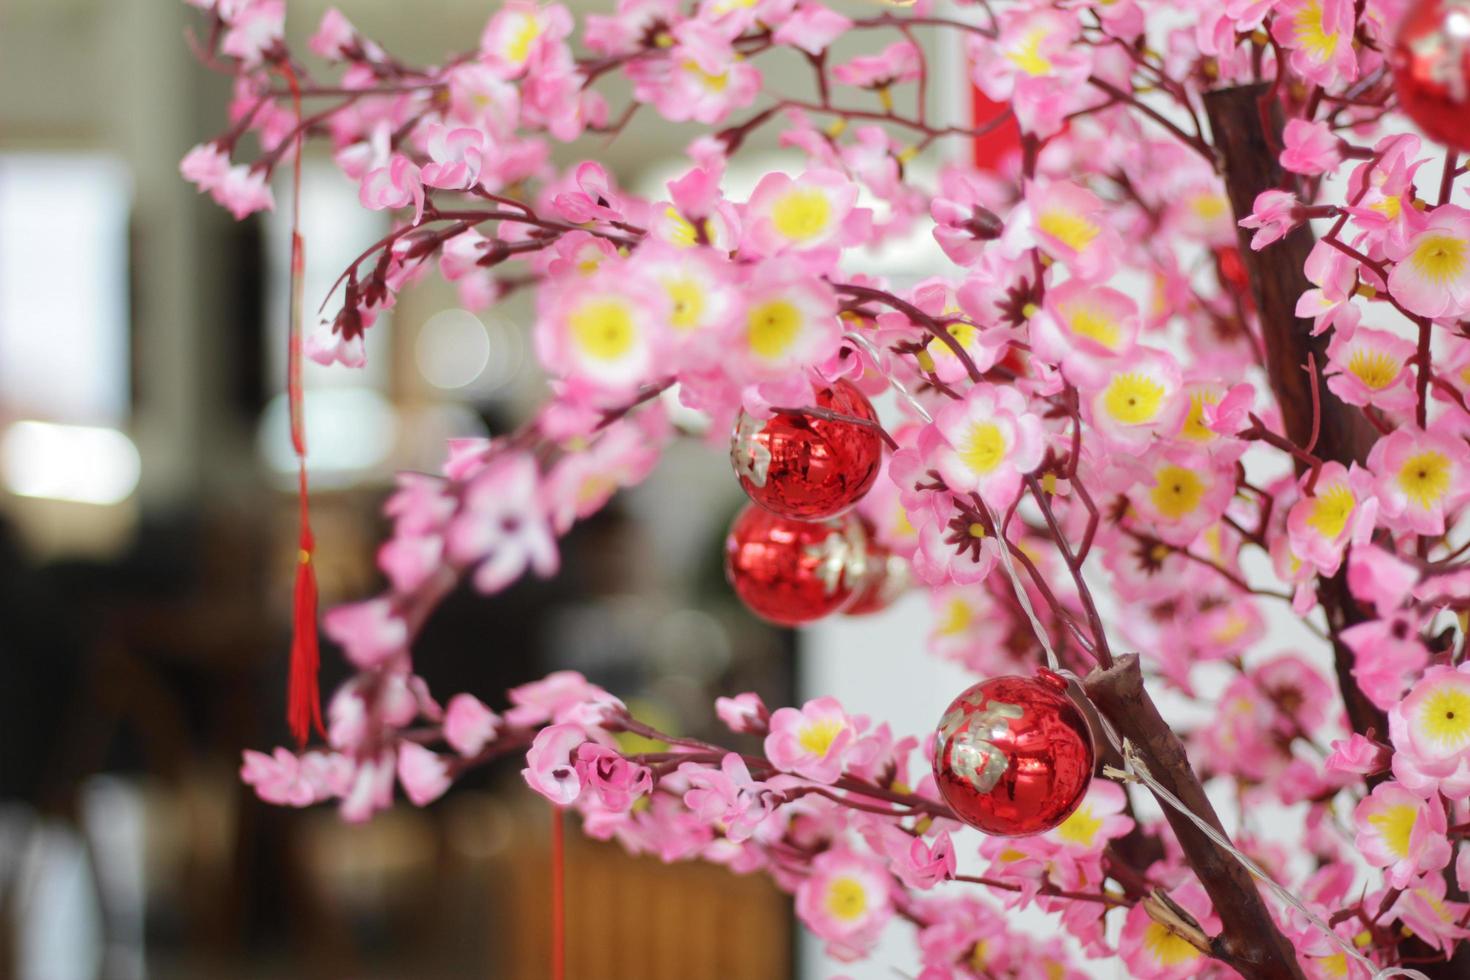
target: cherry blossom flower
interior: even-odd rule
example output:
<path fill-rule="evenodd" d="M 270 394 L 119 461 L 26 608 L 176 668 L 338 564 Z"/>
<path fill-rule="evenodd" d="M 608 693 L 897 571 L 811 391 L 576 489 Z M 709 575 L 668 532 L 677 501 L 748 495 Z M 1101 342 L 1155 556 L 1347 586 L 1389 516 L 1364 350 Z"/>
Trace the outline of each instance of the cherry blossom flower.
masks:
<path fill-rule="evenodd" d="M 776 792 L 765 783 L 753 779 L 745 763 L 737 753 L 728 753 L 722 759 L 719 770 L 690 763 L 682 763 L 679 770 L 690 786 L 683 798 L 687 806 L 706 823 L 722 825 L 726 838 L 736 842 L 748 840 L 774 809 Z"/>
<path fill-rule="evenodd" d="M 1219 520 L 1235 491 L 1234 476 L 1223 474 L 1208 455 L 1187 450 L 1165 449 L 1152 455 L 1143 465 L 1147 475 L 1130 496 L 1140 516 L 1150 524 L 1161 539 L 1174 545 L 1187 546 L 1207 527 Z"/>
<path fill-rule="evenodd" d="M 1258 195 L 1253 204 L 1252 214 L 1239 221 L 1240 227 L 1256 230 L 1250 243 L 1252 249 L 1257 251 L 1284 237 L 1302 222 L 1297 199 L 1290 192 L 1278 190 L 1267 190 Z"/>
<path fill-rule="evenodd" d="M 794 180 L 779 172 L 767 174 L 757 185 L 745 209 L 743 251 L 758 256 L 775 254 L 788 250 L 808 250 L 855 240 L 865 233 L 870 212 L 865 209 L 854 209 L 858 187 L 844 175 L 834 170 L 811 170 Z"/>
<path fill-rule="evenodd" d="M 1295 309 L 1297 316 L 1314 318 L 1313 334 L 1320 334 L 1329 327 L 1335 326 L 1351 331 L 1359 321 L 1362 311 L 1352 302 L 1358 283 L 1358 267 L 1350 258 L 1327 243 L 1319 241 L 1313 247 L 1304 266 L 1305 276 L 1318 287 L 1306 290 L 1299 299 Z"/>
<path fill-rule="evenodd" d="M 673 33 L 676 43 L 667 58 L 634 60 L 624 68 L 634 84 L 634 98 L 641 102 L 651 103 L 664 118 L 672 122 L 695 121 L 707 124 L 719 124 L 734 110 L 752 104 L 763 81 L 759 69 L 737 55 L 726 37 L 716 30 L 698 22 L 684 22 Z"/>
<path fill-rule="evenodd" d="M 1047 291 L 1043 312 L 1029 321 L 1033 353 L 1059 364 L 1070 380 L 1096 379 L 1103 369 L 1100 362 L 1127 355 L 1133 346 L 1139 329 L 1138 306 L 1123 293 L 1105 286 L 1098 286 L 1074 279 Z"/>
<path fill-rule="evenodd" d="M 972 80 L 992 101 L 1011 104 L 1022 130 L 1045 138 L 1059 130 L 1066 112 L 1075 107 L 1074 100 L 1091 68 L 1090 48 L 1073 43 L 1081 28 L 1076 12 L 1049 7 L 1009 7 L 1000 16 L 1001 35 L 993 42 L 969 39 Z"/>
<path fill-rule="evenodd" d="M 1444 809 L 1437 799 L 1425 799 L 1394 781 L 1380 784 L 1355 807 L 1353 818 L 1356 829 L 1355 845 L 1368 864 L 1385 869 L 1385 878 L 1391 887 L 1405 888 L 1422 874 L 1438 870 L 1449 864 L 1453 849 L 1445 836 L 1447 826 Z"/>
<path fill-rule="evenodd" d="M 504 720 L 510 727 L 529 727 L 552 721 L 563 723 L 578 713 L 584 705 L 622 705 L 601 689 L 589 682 L 577 671 L 562 670 L 553 672 L 542 679 L 512 689 L 508 695 L 513 707 L 505 713 Z"/>
<path fill-rule="evenodd" d="M 484 135 L 478 128 L 438 126 L 430 128 L 427 140 L 427 148 L 431 161 L 420 169 L 419 176 L 424 186 L 457 190 L 472 188 L 477 184 L 484 159 Z"/>
<path fill-rule="evenodd" d="M 1376 491 L 1383 523 L 1394 530 L 1434 535 L 1443 534 L 1446 514 L 1470 499 L 1470 488 L 1464 471 L 1462 442 L 1432 427 L 1428 432 L 1410 427 L 1396 430 L 1375 443 L 1368 457 L 1368 468 L 1376 478 Z"/>
<path fill-rule="evenodd" d="M 1378 504 L 1372 495 L 1371 475 L 1354 465 L 1349 469 L 1336 462 L 1328 462 L 1316 474 L 1314 491 L 1307 494 L 1306 487 L 1314 481 L 1311 473 L 1302 477 L 1303 495 L 1289 510 L 1287 524 L 1291 549 L 1298 558 L 1310 564 L 1326 577 L 1337 573 L 1348 541 L 1363 543 L 1374 527 Z"/>
<path fill-rule="evenodd" d="M 803 2 L 778 26 L 773 37 L 774 43 L 795 47 L 812 55 L 819 55 L 852 26 L 852 20 L 818 2 Z"/>
<path fill-rule="evenodd" d="M 892 43 L 876 54 L 858 56 L 832 68 L 832 76 L 838 83 L 862 88 L 883 89 L 897 83 L 918 79 L 920 67 L 920 53 L 913 43 L 905 40 Z"/>
<path fill-rule="evenodd" d="M 274 196 L 266 180 L 266 173 L 241 164 L 229 168 L 210 190 L 212 199 L 228 210 L 237 221 L 251 214 L 263 210 L 274 210 Z"/>
<path fill-rule="evenodd" d="M 340 796 L 346 791 L 352 772 L 351 763 L 341 755 L 314 751 L 298 756 L 283 748 L 277 748 L 271 756 L 248 749 L 244 751 L 241 778 L 247 784 L 253 787 L 260 798 L 269 803 L 302 807 Z"/>
<path fill-rule="evenodd" d="M 1402 411 L 1412 408 L 1416 400 L 1410 381 L 1409 363 L 1415 353 L 1415 344 L 1388 332 L 1363 328 L 1343 329 L 1340 325 L 1328 347 L 1327 387 L 1346 403 L 1353 405 L 1371 405 L 1387 411 Z"/>
<path fill-rule="evenodd" d="M 638 798 L 650 792 L 652 788 L 652 778 L 649 768 L 635 764 L 626 759 L 617 751 L 592 742 L 585 742 L 575 749 L 575 761 L 577 772 L 581 779 L 585 795 L 596 800 L 596 805 L 605 811 L 620 812 L 628 810 Z"/>
<path fill-rule="evenodd" d="M 1400 614 L 1391 618 L 1371 620 L 1354 625 L 1342 631 L 1341 640 L 1354 654 L 1353 675 L 1360 689 L 1380 709 L 1388 710 L 1395 704 L 1412 681 L 1427 664 L 1429 655 L 1410 620 Z"/>
<path fill-rule="evenodd" d="M 1470 312 L 1470 211 L 1454 205 L 1445 205 L 1431 211 L 1421 228 L 1399 248 L 1392 240 L 1385 243 L 1388 257 L 1396 261 L 1389 274 L 1387 285 L 1394 297 L 1412 313 L 1432 317 L 1462 316 Z"/>
<path fill-rule="evenodd" d="M 1094 387 L 1087 403 L 1092 424 L 1111 441 L 1132 448 L 1145 444 L 1156 432 L 1175 430 L 1188 405 L 1180 396 L 1181 380 L 1177 363 L 1165 352 L 1139 347 L 1131 357 L 1110 365 L 1107 375 Z"/>
<path fill-rule="evenodd" d="M 468 693 L 461 693 L 453 696 L 446 706 L 443 724 L 444 737 L 450 746 L 463 757 L 473 757 L 495 738 L 501 727 L 502 720 L 481 701 Z"/>
<path fill-rule="evenodd" d="M 572 32 L 572 18 L 566 8 L 559 4 L 540 5 L 530 0 L 507 0 L 489 21 L 480 39 L 480 47 L 487 63 L 504 78 L 514 78 L 523 74 L 540 48 L 558 43 Z"/>
<path fill-rule="evenodd" d="M 567 724 L 557 724 L 545 727 L 537 733 L 527 754 L 527 767 L 522 770 L 523 777 L 531 788 L 555 804 L 562 806 L 569 805 L 577 799 L 583 788 L 583 770 L 574 763 L 574 754 L 587 740 L 585 732 L 578 726 Z"/>
<path fill-rule="evenodd" d="M 847 755 L 858 737 L 859 729 L 854 719 L 849 718 L 835 698 L 823 697 L 806 702 L 800 710 L 787 707 L 778 709 L 771 714 L 769 725 L 770 730 L 764 741 L 766 756 L 779 768 L 821 783 L 833 783 L 841 776 Z"/>
<path fill-rule="evenodd" d="M 224 180 L 231 166 L 230 157 L 218 144 L 212 142 L 197 145 L 188 152 L 180 163 L 180 173 L 188 181 L 195 184 L 201 192 L 211 191 Z"/>
<path fill-rule="evenodd" d="M 850 850 L 839 848 L 823 852 L 812 859 L 808 875 L 796 891 L 796 914 L 814 934 L 826 942 L 829 955 L 844 960 L 859 958 L 873 944 L 892 914 L 892 884 L 890 876 L 876 861 Z"/>
<path fill-rule="evenodd" d="M 219 48 L 225 54 L 239 59 L 248 66 L 258 66 L 283 39 L 286 9 L 285 0 L 251 0 L 228 19 L 227 27 Z"/>
<path fill-rule="evenodd" d="M 339 606 L 329 611 L 323 619 L 323 629 L 330 638 L 342 646 L 348 659 L 360 668 L 374 668 L 406 648 L 408 637 L 407 625 L 388 599 L 377 599 Z"/>
<path fill-rule="evenodd" d="M 519 577 L 528 567 L 544 578 L 555 573 L 559 565 L 557 550 L 539 498 L 540 483 L 533 459 L 521 453 L 499 454 L 465 490 L 463 510 L 450 525 L 446 534 L 447 554 L 461 564 L 479 563 L 473 581 L 482 592 L 497 592 Z"/>
<path fill-rule="evenodd" d="M 1104 204 L 1090 191 L 1064 180 L 1049 183 L 1033 182 L 1026 184 L 1025 197 L 1033 223 L 1032 230 L 1038 243 L 1047 254 L 1066 265 L 1070 272 L 1080 280 L 1099 281 L 1108 278 L 1113 272 L 1122 246 L 1117 234 L 1106 222 Z M 1007 229 L 1008 234 L 1020 230 L 1018 225 Z"/>
<path fill-rule="evenodd" d="M 373 210 L 406 208 L 411 203 L 414 208 L 414 225 L 422 219 L 425 197 L 419 169 L 403 154 L 394 154 L 387 165 L 370 171 L 363 178 L 359 193 L 359 200 L 364 207 Z"/>
<path fill-rule="evenodd" d="M 940 437 L 931 458 L 951 490 L 961 493 L 978 493 L 995 512 L 1002 512 L 1009 508 L 1019 494 L 1022 476 L 1031 472 L 1041 461 L 1045 448 L 1040 420 L 1027 411 L 1025 400 L 1013 389 L 982 385 L 971 388 L 963 401 L 947 404 L 935 418 L 934 427 Z"/>
<path fill-rule="evenodd" d="M 399 746 L 397 756 L 397 777 L 410 801 L 416 806 L 424 806 L 443 795 L 451 783 L 450 769 L 443 758 L 425 747 L 409 741 L 402 741 Z"/>
<path fill-rule="evenodd" d="M 782 273 L 779 263 L 769 262 L 758 267 L 744 290 L 745 312 L 738 338 L 730 355 L 739 366 L 742 375 L 752 381 L 765 381 L 788 377 L 802 365 L 830 357 L 841 343 L 841 328 L 836 315 L 835 296 L 821 281 Z"/>
<path fill-rule="evenodd" d="M 1324 764 L 1329 771 L 1367 775 L 1385 772 L 1388 767 L 1389 754 L 1383 746 L 1356 732 L 1344 740 L 1335 740 L 1330 744 L 1331 751 Z"/>
<path fill-rule="evenodd" d="M 1335 171 L 1342 161 L 1341 141 L 1324 122 L 1297 118 L 1289 120 L 1286 124 L 1283 136 L 1284 148 L 1280 155 L 1280 163 L 1286 169 L 1299 174 L 1313 176 Z"/>
<path fill-rule="evenodd" d="M 745 692 L 732 697 L 719 697 L 716 701 L 716 713 L 720 720 L 734 733 L 766 735 L 770 714 L 760 696 L 752 692 Z"/>
<path fill-rule="evenodd" d="M 556 375 L 581 381 L 614 398 L 628 395 L 644 383 L 653 380 L 669 342 L 670 298 L 662 288 L 623 264 L 609 262 L 573 289 L 542 292 L 543 312 L 534 337 L 541 362 Z"/>
<path fill-rule="evenodd" d="M 1272 27 L 1272 37 L 1290 52 L 1290 67 L 1304 78 L 1319 85 L 1327 86 L 1356 80 L 1358 67 L 1353 42 L 1356 16 L 1352 0 L 1281 0 L 1276 5 L 1276 14 Z"/>
<path fill-rule="evenodd" d="M 1440 793 L 1452 800 L 1470 799 L 1470 665 L 1462 664 L 1458 667 L 1434 666 L 1426 670 L 1404 699 L 1389 709 L 1390 736 L 1395 750 L 1392 763 L 1395 777 L 1407 788 L 1422 795 Z"/>

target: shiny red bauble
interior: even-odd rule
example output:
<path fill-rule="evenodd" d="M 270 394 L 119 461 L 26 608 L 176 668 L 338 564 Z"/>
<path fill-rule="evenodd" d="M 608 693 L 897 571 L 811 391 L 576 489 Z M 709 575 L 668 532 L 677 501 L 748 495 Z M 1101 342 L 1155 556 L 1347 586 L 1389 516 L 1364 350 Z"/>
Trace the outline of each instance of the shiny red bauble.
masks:
<path fill-rule="evenodd" d="M 811 521 L 832 517 L 847 511 L 865 495 L 878 475 L 882 454 L 882 441 L 875 427 L 855 422 L 791 412 L 779 412 L 762 421 L 742 412 L 732 437 L 731 460 L 743 489 L 754 502 L 783 517 Z M 844 379 L 816 394 L 816 407 L 840 415 L 877 423 L 876 411 L 861 391 Z"/>
<path fill-rule="evenodd" d="M 754 614 L 770 622 L 790 626 L 805 624 L 841 610 L 849 604 L 866 572 L 867 552 L 866 534 L 858 518 L 849 516 L 818 522 L 803 522 L 786 518 L 750 504 L 737 516 L 726 541 L 726 575 L 737 595 Z"/>
<path fill-rule="evenodd" d="M 842 612 L 849 616 L 862 616 L 885 610 L 907 590 L 911 583 L 911 572 L 907 559 L 891 553 L 885 548 L 870 540 L 865 573 L 852 601 Z"/>
<path fill-rule="evenodd" d="M 986 680 L 966 690 L 953 702 L 941 720 L 935 741 L 933 768 L 941 795 L 960 819 L 990 835 L 1019 836 L 1045 832 L 1061 824 L 1082 801 L 1093 775 L 1096 753 L 1088 723 L 1078 706 L 1067 696 L 1065 680 L 1043 668 L 1036 677 L 1004 676 Z"/>
<path fill-rule="evenodd" d="M 1470 7 L 1461 0 L 1422 0 L 1411 7 L 1402 20 L 1392 55 L 1396 91 L 1400 108 L 1431 137 L 1457 150 L 1470 150 Z"/>

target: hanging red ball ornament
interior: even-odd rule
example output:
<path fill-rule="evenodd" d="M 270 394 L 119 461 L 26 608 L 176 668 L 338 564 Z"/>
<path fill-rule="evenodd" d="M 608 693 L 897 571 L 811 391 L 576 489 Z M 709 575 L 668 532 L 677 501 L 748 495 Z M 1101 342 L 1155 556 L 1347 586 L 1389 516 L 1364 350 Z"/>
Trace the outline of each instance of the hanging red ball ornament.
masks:
<path fill-rule="evenodd" d="M 1470 151 L 1470 8 L 1461 0 L 1422 0 L 1411 8 L 1403 18 L 1391 57 L 1399 106 L 1428 135 L 1453 149 Z"/>
<path fill-rule="evenodd" d="M 795 626 L 816 620 L 846 608 L 866 574 L 868 547 L 865 531 L 857 517 L 849 516 L 818 522 L 793 521 L 751 504 L 735 519 L 726 542 L 726 575 L 737 595 L 755 615 L 779 625 Z"/>
<path fill-rule="evenodd" d="M 743 489 L 752 500 L 782 517 L 812 521 L 836 516 L 848 510 L 866 494 L 878 476 L 883 446 L 876 427 L 858 422 L 793 412 L 779 412 L 761 421 L 742 411 L 731 440 L 731 461 Z M 875 423 L 878 416 L 866 396 L 852 383 L 841 379 L 816 394 L 816 407 L 830 413 Z"/>
<path fill-rule="evenodd" d="M 942 717 L 935 739 L 933 768 L 941 795 L 961 820 L 993 836 L 1020 836 L 1041 833 L 1058 826 L 1074 811 L 1088 790 L 1095 764 L 1095 749 L 1088 723 L 1078 706 L 1067 696 L 1065 680 L 1043 668 L 1036 677 L 1002 676 L 976 684 L 958 697 Z"/>
<path fill-rule="evenodd" d="M 909 564 L 905 558 L 893 554 L 870 539 L 865 573 L 852 601 L 843 611 L 844 615 L 857 616 L 872 614 L 886 609 L 908 589 L 911 583 L 911 574 Z"/>

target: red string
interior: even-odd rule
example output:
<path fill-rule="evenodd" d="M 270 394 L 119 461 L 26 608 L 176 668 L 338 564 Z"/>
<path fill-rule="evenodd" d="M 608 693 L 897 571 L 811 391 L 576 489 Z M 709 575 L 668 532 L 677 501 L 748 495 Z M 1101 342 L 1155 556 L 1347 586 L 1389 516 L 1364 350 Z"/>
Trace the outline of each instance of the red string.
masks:
<path fill-rule="evenodd" d="M 560 809 L 553 805 L 551 809 L 552 814 L 551 883 L 552 905 L 552 941 L 551 980 L 563 980 L 565 969 L 564 847 L 563 815 Z"/>
<path fill-rule="evenodd" d="M 304 278 L 304 241 L 300 233 L 301 165 L 303 133 L 298 132 L 302 115 L 300 86 L 289 62 L 282 60 L 275 65 L 285 78 L 291 92 L 298 131 L 293 159 L 292 188 L 289 333 L 288 340 L 287 388 L 292 446 L 298 462 L 299 535 L 293 609 L 293 630 L 288 687 L 287 721 L 298 746 L 304 749 L 313 728 L 323 735 L 319 688 L 319 647 L 317 631 L 318 592 L 313 559 L 315 543 L 310 523 L 303 402 L 301 313 Z"/>

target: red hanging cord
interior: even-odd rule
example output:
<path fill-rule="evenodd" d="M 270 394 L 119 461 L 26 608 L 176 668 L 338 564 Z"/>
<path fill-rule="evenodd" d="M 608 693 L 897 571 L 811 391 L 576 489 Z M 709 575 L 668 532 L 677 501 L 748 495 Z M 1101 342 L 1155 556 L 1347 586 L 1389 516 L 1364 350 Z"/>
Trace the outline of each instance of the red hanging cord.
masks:
<path fill-rule="evenodd" d="M 301 162 L 304 133 L 298 131 L 293 162 L 292 183 L 290 285 L 287 385 L 291 438 L 298 465 L 299 530 L 293 609 L 293 635 L 290 660 L 287 720 L 298 747 L 304 748 L 313 729 L 323 735 L 318 676 L 319 648 L 317 629 L 318 592 L 313 560 L 315 544 L 310 522 L 302 382 L 302 347 L 301 316 L 304 281 L 304 242 L 300 232 Z M 298 130 L 302 118 L 301 95 L 298 80 L 288 61 L 281 60 L 276 65 L 290 88 Z"/>
<path fill-rule="evenodd" d="M 564 821 L 561 809 L 553 804 L 551 808 L 552 816 L 551 871 L 552 917 L 552 941 L 551 980 L 563 980 L 565 969 L 564 846 Z"/>

